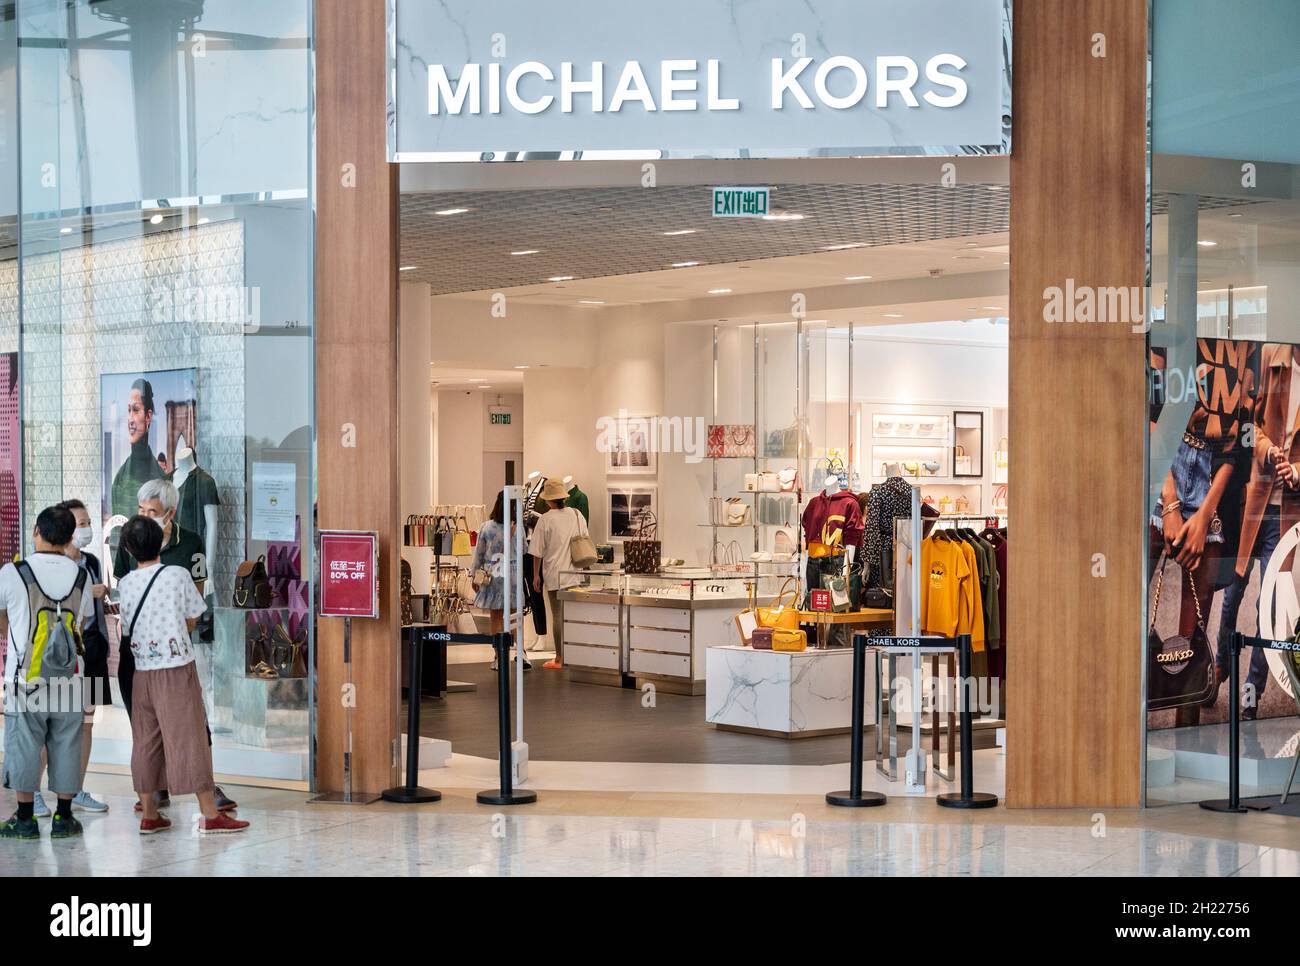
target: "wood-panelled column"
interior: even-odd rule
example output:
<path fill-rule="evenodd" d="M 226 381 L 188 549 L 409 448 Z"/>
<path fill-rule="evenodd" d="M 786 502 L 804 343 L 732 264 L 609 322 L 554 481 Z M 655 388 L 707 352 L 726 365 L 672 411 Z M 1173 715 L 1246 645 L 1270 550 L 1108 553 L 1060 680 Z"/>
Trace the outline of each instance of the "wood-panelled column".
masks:
<path fill-rule="evenodd" d="M 387 164 L 385 120 L 385 3 L 381 0 L 315 0 L 317 156 L 316 297 L 316 377 L 318 524 L 323 529 L 377 530 L 380 535 L 380 619 L 353 621 L 352 656 L 355 703 L 353 722 L 353 789 L 374 793 L 398 783 L 392 745 L 398 734 L 399 548 L 398 395 L 398 167 Z M 341 620 L 324 618 L 318 622 L 317 783 L 321 790 L 341 790 L 345 711 Z"/>
<path fill-rule="evenodd" d="M 1137 805 L 1140 800 L 1143 572 L 1144 338 L 1125 321 L 1060 323 L 1045 322 L 1045 290 L 1054 287 L 1142 287 L 1144 279 L 1145 111 L 1147 0 L 1033 0 L 1015 3 L 1011 250 L 1010 407 L 1010 542 L 1008 606 L 1007 802 L 1012 807 Z"/>

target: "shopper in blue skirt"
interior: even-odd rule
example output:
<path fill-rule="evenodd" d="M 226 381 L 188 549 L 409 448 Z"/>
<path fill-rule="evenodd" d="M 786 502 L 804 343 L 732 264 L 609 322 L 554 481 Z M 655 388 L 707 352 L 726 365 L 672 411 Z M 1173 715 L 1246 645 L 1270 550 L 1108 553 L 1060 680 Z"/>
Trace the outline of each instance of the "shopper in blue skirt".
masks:
<path fill-rule="evenodd" d="M 502 568 L 505 535 L 503 493 L 498 493 L 492 511 L 480 530 L 471 563 L 473 587 L 476 592 L 475 606 L 489 611 L 492 635 L 504 631 L 504 582 Z M 523 664 L 525 670 L 531 670 L 532 666 L 525 656 Z M 493 654 L 492 669 L 497 670 L 497 656 Z M 523 593 L 524 588 L 516 584 L 514 593 Z"/>

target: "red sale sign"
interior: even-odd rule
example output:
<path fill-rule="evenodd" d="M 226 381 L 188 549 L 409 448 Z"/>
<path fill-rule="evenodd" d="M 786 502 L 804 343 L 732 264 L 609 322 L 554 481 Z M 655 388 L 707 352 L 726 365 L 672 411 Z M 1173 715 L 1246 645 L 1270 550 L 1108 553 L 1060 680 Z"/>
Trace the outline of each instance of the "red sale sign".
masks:
<path fill-rule="evenodd" d="M 320 616 L 378 618 L 378 582 L 377 578 L 378 536 L 375 532 L 341 531 L 320 531 L 320 571 L 321 575 Z"/>
<path fill-rule="evenodd" d="M 818 612 L 828 612 L 832 610 L 832 605 L 830 591 L 823 589 L 813 589 L 810 593 L 810 600 L 811 610 Z"/>

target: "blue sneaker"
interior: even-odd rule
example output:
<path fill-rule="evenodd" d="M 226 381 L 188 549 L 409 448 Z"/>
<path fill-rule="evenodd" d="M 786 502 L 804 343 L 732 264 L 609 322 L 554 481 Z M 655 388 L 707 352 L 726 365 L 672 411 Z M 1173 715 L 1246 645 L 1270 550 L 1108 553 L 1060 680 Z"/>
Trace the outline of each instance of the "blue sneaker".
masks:
<path fill-rule="evenodd" d="M 52 815 L 41 794 L 38 790 L 34 796 L 34 818 L 48 818 Z"/>
<path fill-rule="evenodd" d="M 72 804 L 74 808 L 80 809 L 92 812 L 103 813 L 109 811 L 109 805 L 96 799 L 83 789 L 72 800 Z"/>

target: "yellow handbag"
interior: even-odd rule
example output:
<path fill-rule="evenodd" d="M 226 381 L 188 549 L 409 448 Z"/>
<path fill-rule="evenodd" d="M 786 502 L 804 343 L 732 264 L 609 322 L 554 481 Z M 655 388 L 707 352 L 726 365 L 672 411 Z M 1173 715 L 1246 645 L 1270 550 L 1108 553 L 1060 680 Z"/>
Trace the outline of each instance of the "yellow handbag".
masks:
<path fill-rule="evenodd" d="M 773 630 L 772 641 L 772 650 L 786 652 L 802 652 L 807 650 L 807 633 L 800 629 L 791 629 L 779 628 Z"/>
<path fill-rule="evenodd" d="M 792 576 L 784 581 L 779 590 L 774 606 L 758 608 L 758 625 L 775 629 L 797 630 L 799 626 L 799 614 L 794 605 L 798 599 L 798 584 Z M 786 601 L 786 587 L 792 587 L 791 597 Z"/>
<path fill-rule="evenodd" d="M 456 528 L 452 535 L 452 556 L 468 556 L 473 552 L 467 522 L 463 516 L 455 524 Z M 461 529 L 460 523 L 464 523 L 464 529 Z"/>

